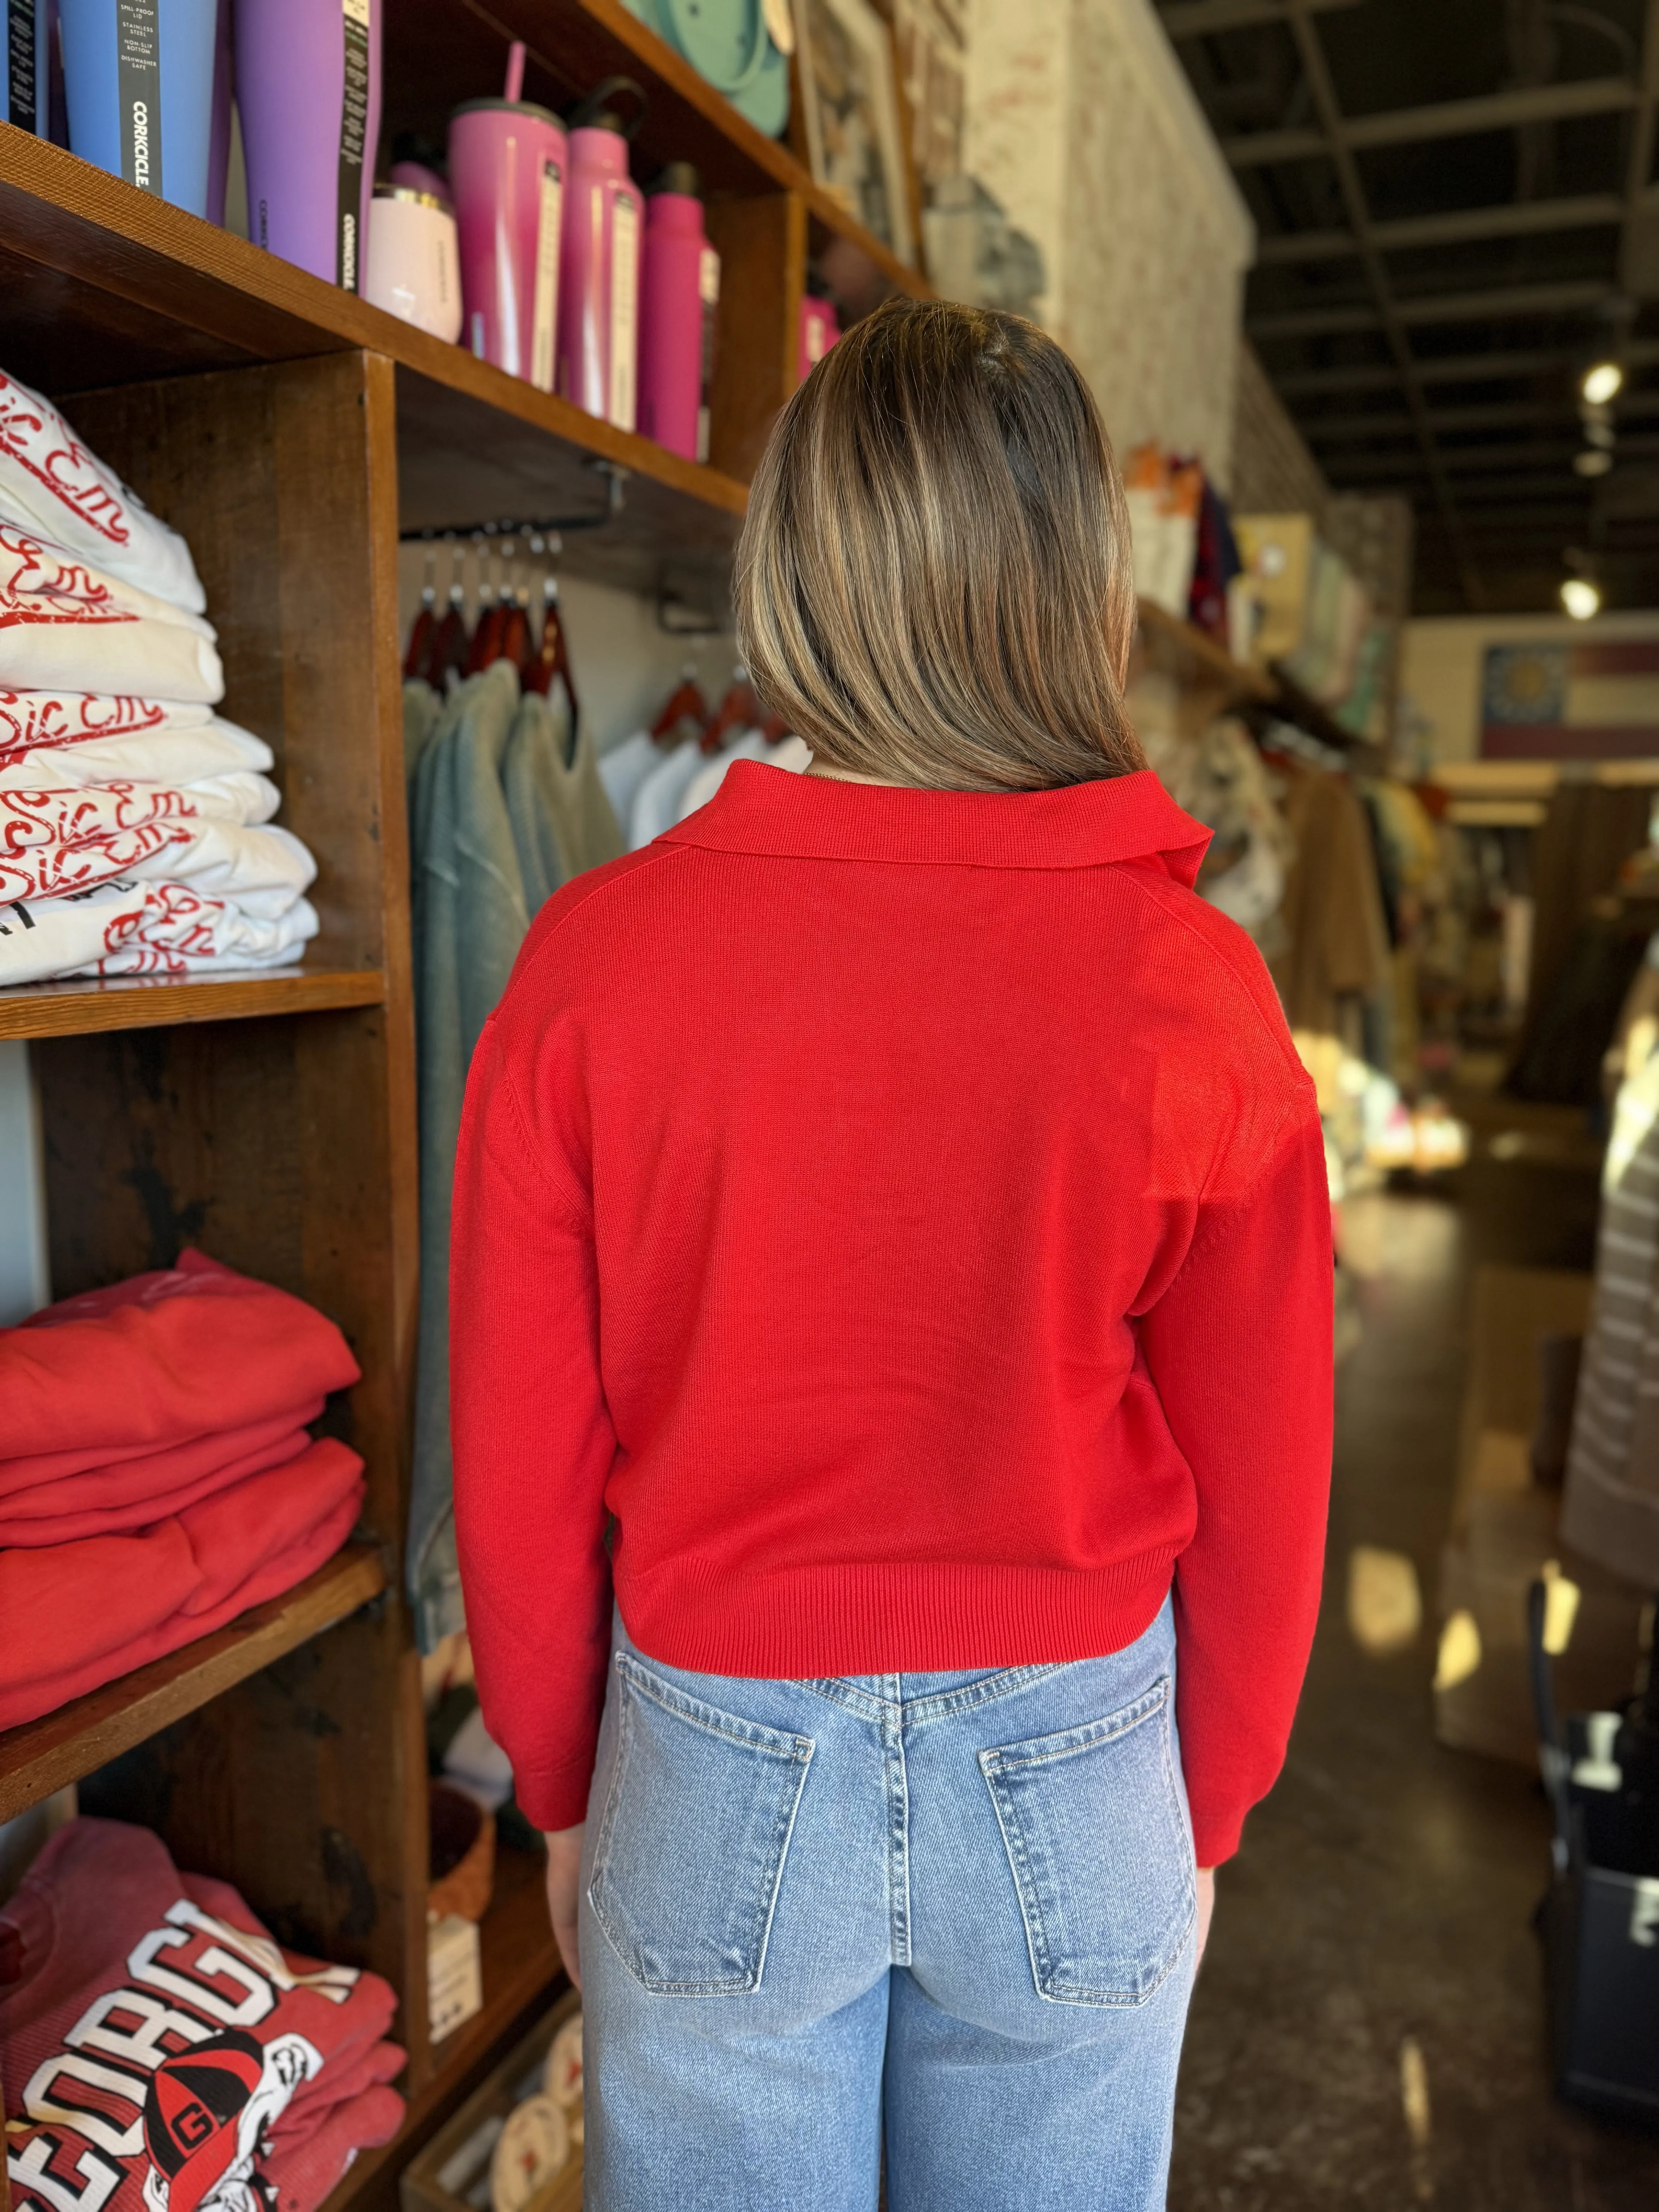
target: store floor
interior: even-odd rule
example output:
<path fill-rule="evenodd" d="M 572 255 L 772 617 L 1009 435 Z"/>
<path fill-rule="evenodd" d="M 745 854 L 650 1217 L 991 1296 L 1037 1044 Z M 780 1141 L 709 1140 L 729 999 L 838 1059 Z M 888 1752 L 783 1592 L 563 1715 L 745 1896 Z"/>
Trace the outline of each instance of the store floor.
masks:
<path fill-rule="evenodd" d="M 1214 1933 L 1194 2004 L 1177 2113 L 1171 2212 L 1395 2212 L 1431 2203 L 1446 2212 L 1651 2212 L 1659 2200 L 1659 2142 L 1560 2106 L 1544 2072 L 1539 1960 L 1530 1921 L 1547 1876 L 1548 1824 L 1535 1781 L 1521 1769 L 1437 1747 L 1430 1719 L 1436 1563 L 1452 1498 L 1470 1273 L 1478 1261 L 1588 1267 L 1596 1205 L 1594 1176 L 1547 1143 L 1511 1134 L 1483 1142 L 1449 1195 L 1375 1196 L 1349 1206 L 1351 1251 L 1365 1274 L 1358 1292 L 1364 1334 L 1340 1373 L 1335 1476 L 1325 1599 L 1309 1680 L 1284 1778 L 1249 1824 L 1243 1851 L 1222 1873 Z M 1386 1659 L 1369 1656 L 1352 1641 L 1345 1618 L 1348 1554 L 1356 1543 L 1395 1548 L 1413 1560 L 1424 1596 L 1425 1626 L 1414 1648 Z"/>

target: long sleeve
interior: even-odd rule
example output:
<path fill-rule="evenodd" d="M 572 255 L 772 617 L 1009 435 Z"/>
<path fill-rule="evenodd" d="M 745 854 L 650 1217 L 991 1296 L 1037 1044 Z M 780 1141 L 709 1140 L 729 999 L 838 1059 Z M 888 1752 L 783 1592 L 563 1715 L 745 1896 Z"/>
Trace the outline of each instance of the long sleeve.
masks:
<path fill-rule="evenodd" d="M 470 1072 L 455 1172 L 451 1271 L 451 1382 L 456 1521 L 465 1606 L 485 1724 L 512 1761 L 519 1802 L 532 1822 L 550 1831 L 584 1819 L 608 1662 L 611 1598 L 604 1491 L 616 1444 L 599 1376 L 597 1271 L 592 1228 L 583 1194 L 566 1185 L 561 1164 L 534 1143 L 493 1021 L 482 1035 Z"/>
<path fill-rule="evenodd" d="M 1199 1865 L 1214 1865 L 1236 1850 L 1245 1813 L 1270 1790 L 1282 1764 L 1313 1635 L 1319 1601 L 1332 1449 L 1333 1238 L 1322 1140 L 1311 1104 L 1297 1109 L 1266 1168 L 1240 1198 L 1202 1207 L 1193 1248 L 1181 1273 L 1141 1323 L 1142 1346 L 1173 1435 L 1192 1471 L 1197 1494 L 1197 1529 L 1176 1565 L 1178 1722 Z"/>

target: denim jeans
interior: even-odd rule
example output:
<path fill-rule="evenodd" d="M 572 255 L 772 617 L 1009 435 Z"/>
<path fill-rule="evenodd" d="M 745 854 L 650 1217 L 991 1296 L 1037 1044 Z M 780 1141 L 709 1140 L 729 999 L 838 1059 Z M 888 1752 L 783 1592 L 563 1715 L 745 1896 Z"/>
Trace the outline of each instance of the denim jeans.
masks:
<path fill-rule="evenodd" d="M 1075 1663 L 800 1682 L 691 1674 L 641 1656 L 619 1626 L 587 1821 L 580 1931 L 586 2026 L 586 2207 L 605 2212 L 874 2212 L 883 2149 L 890 2212 L 1142 2212 L 1164 2203 L 1176 2075 L 1193 1973 L 1194 1863 L 1174 1715 L 1175 1635 L 1169 1601 L 1148 1632 L 1115 1656 Z"/>

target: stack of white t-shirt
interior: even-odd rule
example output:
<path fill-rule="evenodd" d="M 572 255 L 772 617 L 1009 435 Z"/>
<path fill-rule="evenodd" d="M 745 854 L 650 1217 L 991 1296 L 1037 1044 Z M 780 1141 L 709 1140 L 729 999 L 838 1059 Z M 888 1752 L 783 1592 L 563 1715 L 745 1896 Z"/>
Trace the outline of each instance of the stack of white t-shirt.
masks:
<path fill-rule="evenodd" d="M 272 823 L 279 801 L 267 744 L 212 712 L 225 687 L 215 635 L 187 545 L 76 440 L 52 404 L 0 373 L 0 985 L 74 974 L 173 973 L 267 966 L 294 958 L 319 926 L 305 893 L 317 871 L 301 840 Z"/>

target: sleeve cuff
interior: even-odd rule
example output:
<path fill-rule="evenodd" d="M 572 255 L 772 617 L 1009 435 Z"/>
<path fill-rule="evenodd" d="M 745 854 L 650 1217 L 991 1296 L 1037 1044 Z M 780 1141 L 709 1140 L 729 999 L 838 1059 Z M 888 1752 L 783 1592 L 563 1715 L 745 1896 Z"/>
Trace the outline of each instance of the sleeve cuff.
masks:
<path fill-rule="evenodd" d="M 567 1765 L 539 1775 L 514 1775 L 514 1792 L 517 1803 L 534 1827 L 544 1832 L 556 1832 L 580 1824 L 586 1820 L 592 1772 L 592 1754 L 580 1765 Z"/>

